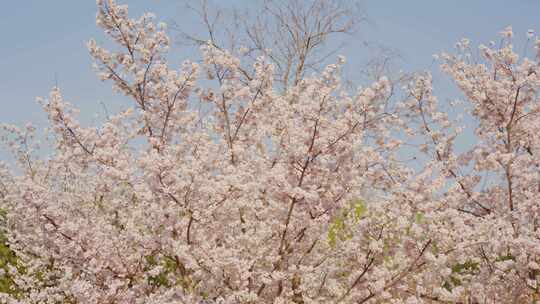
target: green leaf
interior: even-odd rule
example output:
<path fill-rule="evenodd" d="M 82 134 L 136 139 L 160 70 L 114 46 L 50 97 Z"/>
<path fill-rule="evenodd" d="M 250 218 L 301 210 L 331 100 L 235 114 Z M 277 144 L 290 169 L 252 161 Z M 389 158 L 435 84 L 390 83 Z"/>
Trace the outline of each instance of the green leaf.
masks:
<path fill-rule="evenodd" d="M 362 216 L 366 214 L 367 210 L 367 208 L 365 202 L 359 199 L 353 203 L 354 209 L 355 220 L 358 221 Z"/>
<path fill-rule="evenodd" d="M 360 199 L 356 199 L 349 204 L 340 214 L 336 215 L 329 225 L 328 238 L 328 242 L 330 247 L 334 248 L 339 240 L 343 241 L 352 238 L 352 234 L 350 230 L 351 229 L 347 229 L 346 220 L 352 216 L 355 223 L 359 221 L 367 212 L 367 207 L 364 201 Z"/>
<path fill-rule="evenodd" d="M 420 212 L 417 212 L 415 215 L 415 222 L 418 223 L 422 223 L 424 219 L 424 214 Z"/>

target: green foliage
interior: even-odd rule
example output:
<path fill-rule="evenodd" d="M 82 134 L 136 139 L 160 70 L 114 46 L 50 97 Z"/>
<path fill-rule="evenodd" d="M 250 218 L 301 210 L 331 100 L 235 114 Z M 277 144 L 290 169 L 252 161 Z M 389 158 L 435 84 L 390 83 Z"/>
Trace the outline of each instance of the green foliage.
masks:
<path fill-rule="evenodd" d="M 9 265 L 16 265 L 17 261 L 16 257 L 13 251 L 9 247 L 7 243 L 7 239 L 3 230 L 3 227 L 0 227 L 0 270 L 3 272 L 0 276 L 0 293 L 5 293 L 12 294 L 15 292 L 14 287 L 14 283 L 12 279 L 9 274 L 8 269 Z M 6 212 L 4 210 L 0 210 L 0 217 L 3 223 L 5 219 Z"/>
<path fill-rule="evenodd" d="M 424 214 L 420 212 L 417 212 L 415 215 L 415 221 L 416 223 L 421 224 L 424 220 Z"/>
<path fill-rule="evenodd" d="M 367 208 L 365 202 L 359 199 L 355 201 L 354 201 L 352 205 L 353 205 L 354 209 L 355 220 L 357 221 L 361 219 L 361 217 L 365 215 L 367 211 Z"/>
<path fill-rule="evenodd" d="M 479 269 L 479 264 L 478 262 L 474 262 L 470 260 L 465 261 L 467 262 L 455 264 L 452 268 L 452 272 L 458 274 L 472 274 L 478 271 Z"/>
<path fill-rule="evenodd" d="M 198 284 L 192 280 L 190 276 L 192 272 L 185 268 L 184 265 L 178 263 L 174 258 L 166 256 L 158 259 L 154 256 L 146 256 L 147 265 L 146 270 L 149 270 L 159 265 L 163 266 L 161 272 L 154 276 L 150 276 L 148 279 L 148 284 L 158 287 L 171 287 L 175 285 L 180 285 L 185 291 L 192 292 Z M 174 277 L 173 281 L 170 277 Z"/>
<path fill-rule="evenodd" d="M 149 277 L 148 281 L 150 285 L 161 287 L 171 287 L 172 285 L 168 278 L 169 274 L 175 270 L 176 266 L 175 261 L 170 258 L 165 257 L 162 261 L 158 261 L 154 256 L 147 256 L 146 258 L 148 265 L 148 270 L 161 264 L 163 266 L 163 270 L 158 274 L 154 276 Z"/>
<path fill-rule="evenodd" d="M 353 220 L 356 224 L 367 212 L 367 207 L 364 201 L 360 199 L 356 199 L 350 203 L 350 205 L 334 218 L 330 224 L 328 235 L 328 242 L 331 248 L 335 248 L 337 241 L 344 241 L 351 238 L 352 236 L 351 232 L 347 230 L 346 222 L 349 217 L 353 216 Z"/>
<path fill-rule="evenodd" d="M 471 260 L 468 260 L 463 263 L 459 263 L 455 264 L 452 268 L 452 273 L 447 281 L 443 285 L 444 288 L 450 291 L 455 287 L 462 285 L 462 281 L 461 281 L 460 277 L 466 275 L 474 275 L 478 272 L 480 268 L 480 264 Z"/>
<path fill-rule="evenodd" d="M 495 259 L 496 262 L 501 262 L 509 260 L 515 261 L 515 257 L 512 254 L 508 253 L 508 254 L 500 256 Z"/>

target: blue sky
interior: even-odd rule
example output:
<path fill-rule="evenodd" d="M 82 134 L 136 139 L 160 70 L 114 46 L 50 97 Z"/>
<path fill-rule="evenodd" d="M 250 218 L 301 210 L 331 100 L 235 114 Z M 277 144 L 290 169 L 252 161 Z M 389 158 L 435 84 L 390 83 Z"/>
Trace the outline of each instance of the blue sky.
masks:
<path fill-rule="evenodd" d="M 91 122 L 96 114 L 103 114 L 102 102 L 110 109 L 115 109 L 124 102 L 121 97 L 112 93 L 109 84 L 98 80 L 91 66 L 91 60 L 84 45 L 90 37 L 99 41 L 106 41 L 106 37 L 95 25 L 95 0 L 19 0 L 14 1 L 3 1 L 0 13 L 0 36 L 2 40 L 0 47 L 0 122 L 22 124 L 30 121 L 39 126 L 43 126 L 45 118 L 39 106 L 35 101 L 36 96 L 46 96 L 56 81 L 60 85 L 66 99 L 80 108 L 83 121 Z M 446 1 L 424 0 L 364 0 L 360 3 L 367 12 L 370 22 L 362 26 L 358 34 L 352 38 L 344 52 L 351 68 L 350 76 L 354 77 L 355 67 L 360 67 L 366 56 L 361 50 L 364 42 L 377 43 L 399 51 L 401 59 L 398 63 L 401 69 L 407 71 L 434 69 L 432 55 L 445 50 L 452 51 L 456 42 L 463 37 L 469 37 L 474 45 L 497 39 L 497 33 L 506 26 L 512 25 L 516 36 L 524 38 L 528 29 L 534 29 L 540 32 L 540 0 L 462 0 Z M 174 21 L 191 31 L 197 31 L 201 26 L 187 16 L 181 0 L 123 0 L 129 5 L 132 15 L 137 16 L 144 11 L 153 11 L 162 21 Z M 248 0 L 218 0 L 221 6 L 234 5 L 245 8 L 252 2 Z M 170 55 L 179 61 L 191 57 L 187 53 L 176 47 Z"/>

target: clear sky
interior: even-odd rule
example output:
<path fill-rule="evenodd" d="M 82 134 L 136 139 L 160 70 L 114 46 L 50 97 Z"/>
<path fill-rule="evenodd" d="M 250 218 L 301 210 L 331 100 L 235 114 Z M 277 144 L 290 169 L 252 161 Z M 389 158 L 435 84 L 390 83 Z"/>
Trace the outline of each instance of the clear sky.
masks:
<path fill-rule="evenodd" d="M 36 96 L 46 96 L 56 81 L 62 90 L 66 99 L 80 108 L 82 119 L 90 123 L 97 112 L 103 115 L 102 101 L 110 109 L 118 108 L 121 98 L 110 91 L 110 83 L 100 82 L 95 75 L 85 45 L 87 39 L 94 38 L 98 41 L 107 41 L 104 35 L 95 25 L 95 0 L 21 0 L 13 1 L 3 0 L 0 12 L 0 108 L 0 122 L 13 123 L 21 125 L 29 121 L 38 126 L 43 126 L 44 116 L 35 100 Z M 455 0 L 451 1 L 425 0 L 362 0 L 362 5 L 368 15 L 370 22 L 362 27 L 357 36 L 353 38 L 344 52 L 351 67 L 360 66 L 364 59 L 360 50 L 364 42 L 375 42 L 399 51 L 402 59 L 399 63 L 401 70 L 410 71 L 433 68 L 432 55 L 445 50 L 453 51 L 455 42 L 464 37 L 469 37 L 474 45 L 498 39 L 497 33 L 508 25 L 512 25 L 516 36 L 524 38 L 528 28 L 540 32 L 540 0 Z M 174 21 L 194 32 L 201 26 L 187 17 L 181 0 L 122 0 L 129 5 L 132 16 L 137 16 L 144 11 L 153 11 L 161 21 Z M 246 8 L 251 0 L 220 0 L 220 6 L 235 5 Z M 189 57 L 187 53 L 175 49 L 171 56 L 178 59 Z"/>

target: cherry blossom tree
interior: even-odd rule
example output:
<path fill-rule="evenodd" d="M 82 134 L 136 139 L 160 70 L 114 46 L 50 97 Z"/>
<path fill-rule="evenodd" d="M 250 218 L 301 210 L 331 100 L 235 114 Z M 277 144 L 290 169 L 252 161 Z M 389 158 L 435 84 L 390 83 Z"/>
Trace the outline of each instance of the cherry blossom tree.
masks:
<path fill-rule="evenodd" d="M 351 94 L 342 84 L 339 73 L 346 60 L 340 57 L 321 72 L 289 83 L 286 89 L 274 79 L 276 67 L 270 58 L 260 55 L 250 67 L 248 80 L 241 60 L 210 42 L 201 46 L 202 64 L 186 61 L 179 68 L 168 65 L 166 54 L 170 44 L 164 23 L 156 24 L 151 13 L 131 20 L 126 6 L 110 0 L 98 0 L 97 23 L 118 47 L 111 51 L 92 41 L 87 44 L 101 79 L 112 83 L 114 90 L 132 99 L 132 107 L 113 116 L 97 127 L 84 127 L 77 121 L 77 112 L 56 88 L 40 103 L 48 116 L 54 149 L 47 157 L 38 157 L 34 127 L 4 126 L 4 140 L 16 155 L 17 169 L 0 165 L 0 201 L 5 212 L 5 235 L 12 257 L 2 271 L 11 288 L 1 296 L 5 303 L 242 303 L 527 303 L 540 300 L 539 279 L 539 199 L 540 125 L 538 97 L 540 52 L 529 58 L 520 58 L 512 49 L 512 30 L 505 29 L 500 47 L 482 46 L 474 53 L 468 40 L 460 41 L 457 55 L 441 54 L 442 69 L 454 79 L 466 99 L 455 107 L 474 120 L 475 143 L 468 151 L 457 153 L 454 142 L 462 131 L 462 123 L 441 110 L 428 73 L 419 73 L 402 87 L 399 97 L 392 82 L 385 76 Z M 403 154 L 412 149 L 421 165 L 402 160 Z M 540 43 L 534 40 L 537 53 Z"/>

